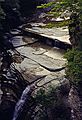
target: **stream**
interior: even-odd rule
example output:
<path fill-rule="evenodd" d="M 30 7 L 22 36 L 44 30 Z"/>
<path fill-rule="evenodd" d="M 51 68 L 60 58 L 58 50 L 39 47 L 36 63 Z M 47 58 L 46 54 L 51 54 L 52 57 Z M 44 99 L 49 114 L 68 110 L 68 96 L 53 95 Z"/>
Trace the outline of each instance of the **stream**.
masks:
<path fill-rule="evenodd" d="M 29 86 L 27 87 L 26 87 L 21 96 L 21 97 L 17 103 L 15 107 L 14 116 L 13 115 L 13 120 L 23 120 L 23 118 L 21 118 L 22 111 L 24 110 L 24 107 L 27 101 L 29 104 L 29 97 L 31 93 L 30 92 L 30 86 Z M 27 105 L 27 107 L 28 107 L 28 106 Z M 23 117 L 24 117 L 24 116 L 23 115 Z"/>

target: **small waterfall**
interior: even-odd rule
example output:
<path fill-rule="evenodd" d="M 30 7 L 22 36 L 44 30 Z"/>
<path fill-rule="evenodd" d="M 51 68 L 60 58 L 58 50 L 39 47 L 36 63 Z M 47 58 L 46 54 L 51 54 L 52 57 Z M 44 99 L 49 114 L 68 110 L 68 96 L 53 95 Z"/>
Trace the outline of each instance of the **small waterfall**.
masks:
<path fill-rule="evenodd" d="M 30 90 L 30 86 L 27 86 L 25 90 L 24 90 L 20 99 L 17 103 L 15 109 L 14 113 L 13 118 L 12 120 L 18 120 L 19 115 L 21 114 L 23 110 L 23 106 L 24 106 L 26 101 L 29 97 Z"/>

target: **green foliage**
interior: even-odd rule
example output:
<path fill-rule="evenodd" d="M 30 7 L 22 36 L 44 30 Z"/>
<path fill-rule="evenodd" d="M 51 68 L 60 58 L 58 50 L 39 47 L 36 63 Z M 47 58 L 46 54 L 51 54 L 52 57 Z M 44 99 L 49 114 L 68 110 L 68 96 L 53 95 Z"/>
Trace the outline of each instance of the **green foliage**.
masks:
<path fill-rule="evenodd" d="M 50 2 L 46 4 L 41 4 L 43 5 L 36 7 L 39 8 L 45 8 L 52 7 L 52 11 L 56 11 L 61 10 L 62 11 L 67 9 L 74 12 L 74 11 L 78 10 L 76 11 L 81 10 L 82 2 L 81 0 L 57 0 L 59 1 L 54 2 L 56 1 L 52 2 Z M 68 7 L 69 7 L 69 8 L 68 9 Z"/>
<path fill-rule="evenodd" d="M 50 3 L 41 4 L 41 6 L 37 6 L 37 8 L 46 8 L 50 7 L 55 3 L 53 2 L 48 2 Z"/>
<path fill-rule="evenodd" d="M 44 28 L 48 28 L 57 27 L 61 27 L 68 26 L 70 21 L 68 19 L 67 21 L 57 22 L 51 22 L 47 24 L 44 26 L 42 27 Z"/>
<path fill-rule="evenodd" d="M 55 2 L 50 2 L 46 4 L 41 4 L 43 5 L 36 7 L 39 8 L 46 8 L 51 7 L 51 9 L 49 13 L 55 15 L 55 17 L 57 17 L 61 15 L 62 15 L 62 13 L 66 12 L 66 10 L 70 13 L 76 13 L 81 15 L 82 16 L 81 12 L 82 14 L 82 0 L 57 0 L 56 2 L 54 1 Z"/>
<path fill-rule="evenodd" d="M 46 90 L 42 88 L 37 92 L 36 98 L 36 102 L 38 106 L 37 105 L 38 111 L 36 117 L 37 119 L 35 120 L 47 120 L 52 119 L 56 120 L 54 119 L 59 120 L 68 120 L 68 116 L 69 117 L 67 108 L 64 103 L 62 94 L 61 89 L 63 87 L 59 86 L 50 86 L 50 87 L 46 89 L 48 90 Z M 66 90 L 65 88 L 65 90 L 64 93 Z"/>
<path fill-rule="evenodd" d="M 68 50 L 68 51 L 65 55 L 65 59 L 66 57 L 68 62 L 67 66 L 66 75 L 68 79 L 69 77 L 70 82 L 76 85 L 82 80 L 82 51 L 75 49 L 71 49 L 73 50 Z"/>
<path fill-rule="evenodd" d="M 56 88 L 54 87 L 49 87 L 48 91 L 47 91 L 44 89 L 40 89 L 37 93 L 36 97 L 37 99 L 37 103 L 40 103 L 41 105 L 46 107 L 46 108 L 51 106 L 52 105 L 54 104 L 52 103 L 56 103 L 56 99 L 57 97 L 55 92 Z"/>
<path fill-rule="evenodd" d="M 38 119 L 36 120 L 45 120 L 49 119 L 47 113 L 48 115 L 47 111 L 48 109 L 52 109 L 53 106 L 54 108 L 54 104 L 56 104 L 57 99 L 56 101 L 57 97 L 57 96 L 55 92 L 55 88 L 50 87 L 50 88 L 47 92 L 46 90 L 41 88 L 37 93 L 36 96 L 36 102 L 39 110 L 38 110 L 36 118 Z"/>

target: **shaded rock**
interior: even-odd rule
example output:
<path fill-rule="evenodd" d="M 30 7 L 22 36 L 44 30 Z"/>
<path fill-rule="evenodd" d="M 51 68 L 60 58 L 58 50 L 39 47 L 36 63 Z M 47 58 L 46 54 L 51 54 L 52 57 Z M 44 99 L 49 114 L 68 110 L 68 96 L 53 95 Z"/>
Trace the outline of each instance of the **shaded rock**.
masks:
<path fill-rule="evenodd" d="M 82 112 L 80 108 L 81 103 L 77 89 L 73 86 L 72 86 L 69 93 L 69 100 L 71 111 L 71 116 L 72 120 L 82 120 Z"/>

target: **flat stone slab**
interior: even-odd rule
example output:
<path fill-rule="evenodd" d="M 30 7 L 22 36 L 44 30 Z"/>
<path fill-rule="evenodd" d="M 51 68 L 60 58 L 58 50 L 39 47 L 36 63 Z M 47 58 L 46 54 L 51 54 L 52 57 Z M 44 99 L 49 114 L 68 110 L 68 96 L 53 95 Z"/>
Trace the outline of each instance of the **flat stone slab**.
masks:
<path fill-rule="evenodd" d="M 48 56 L 47 55 L 46 53 L 42 55 L 37 55 L 33 53 L 35 52 L 36 54 L 36 50 L 31 47 L 20 47 L 22 48 L 18 48 L 17 51 L 21 53 L 20 54 L 26 57 L 31 59 L 32 60 L 37 62 L 35 63 L 39 63 L 45 66 L 54 68 L 58 68 L 62 67 L 62 66 L 65 62 L 65 61 L 61 59 L 62 60 L 56 59 L 58 58 L 54 59 Z M 46 55 L 45 56 L 45 54 L 46 54 Z"/>
<path fill-rule="evenodd" d="M 35 23 L 35 26 L 31 27 L 33 28 L 24 27 L 24 29 L 25 31 L 37 34 L 41 35 L 41 36 L 49 38 L 55 40 L 57 39 L 58 41 L 66 43 L 71 45 L 71 44 L 69 40 L 69 32 L 67 27 L 63 27 L 59 28 L 54 27 L 49 29 L 50 28 L 42 28 L 38 26 L 37 28 L 36 24 L 38 23 Z"/>
<path fill-rule="evenodd" d="M 29 38 L 25 36 L 15 36 L 10 39 L 14 47 L 23 46 L 34 43 L 34 42 L 38 40 L 35 39 L 30 37 Z"/>
<path fill-rule="evenodd" d="M 63 57 L 64 53 L 65 52 L 57 48 L 53 48 L 46 45 L 44 45 L 40 43 L 35 43 L 34 45 L 30 46 L 28 46 L 20 47 L 16 49 L 21 55 L 25 56 L 25 58 L 23 59 L 21 63 L 15 63 L 16 68 L 21 72 L 25 79 L 29 81 L 30 82 L 31 82 L 41 77 L 42 76 L 46 75 L 47 76 L 42 79 L 41 80 L 38 84 L 38 86 L 42 86 L 40 85 L 45 84 L 48 83 L 46 82 L 53 81 L 49 83 L 55 84 L 59 84 L 59 80 L 60 78 L 63 79 L 65 74 L 65 70 L 64 70 L 57 72 L 51 72 L 47 70 L 41 66 L 39 65 L 41 64 L 48 67 L 52 68 L 56 68 L 56 69 L 61 67 L 65 65 L 66 61 Z"/>
<path fill-rule="evenodd" d="M 14 47 L 21 46 L 22 45 L 26 45 L 26 42 L 23 41 L 23 36 L 15 36 L 10 39 Z"/>

